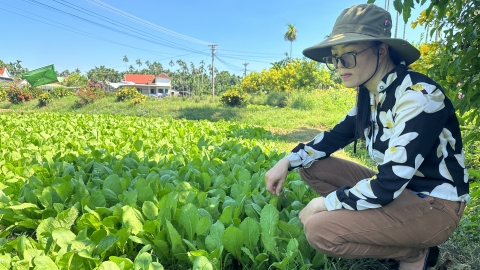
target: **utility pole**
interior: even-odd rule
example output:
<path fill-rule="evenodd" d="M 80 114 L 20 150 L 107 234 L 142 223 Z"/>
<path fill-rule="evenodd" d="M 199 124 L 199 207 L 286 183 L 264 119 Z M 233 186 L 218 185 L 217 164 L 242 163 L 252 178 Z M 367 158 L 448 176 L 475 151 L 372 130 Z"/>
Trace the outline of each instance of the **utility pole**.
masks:
<path fill-rule="evenodd" d="M 245 65 L 244 74 L 244 79 L 246 76 L 246 66 L 250 63 L 243 63 L 244 67 Z"/>
<path fill-rule="evenodd" d="M 212 68 L 211 72 L 212 76 L 212 100 L 214 103 L 215 99 L 215 95 L 214 80 L 214 56 L 215 50 L 217 45 L 213 44 L 209 45 L 207 45 L 211 47 L 212 51 Z"/>

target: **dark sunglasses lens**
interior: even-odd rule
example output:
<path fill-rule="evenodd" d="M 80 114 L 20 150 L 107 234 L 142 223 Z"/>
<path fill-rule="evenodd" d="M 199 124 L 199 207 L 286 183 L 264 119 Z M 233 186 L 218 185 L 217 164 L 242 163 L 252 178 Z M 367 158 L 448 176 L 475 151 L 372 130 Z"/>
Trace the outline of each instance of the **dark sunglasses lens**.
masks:
<path fill-rule="evenodd" d="M 333 57 L 325 57 L 324 59 L 325 63 L 327 66 L 327 68 L 333 71 L 337 68 L 336 62 L 337 63 L 336 59 Z"/>
<path fill-rule="evenodd" d="M 348 69 L 353 68 L 354 68 L 356 64 L 356 60 L 354 55 L 349 53 L 341 56 L 340 60 L 343 66 Z"/>

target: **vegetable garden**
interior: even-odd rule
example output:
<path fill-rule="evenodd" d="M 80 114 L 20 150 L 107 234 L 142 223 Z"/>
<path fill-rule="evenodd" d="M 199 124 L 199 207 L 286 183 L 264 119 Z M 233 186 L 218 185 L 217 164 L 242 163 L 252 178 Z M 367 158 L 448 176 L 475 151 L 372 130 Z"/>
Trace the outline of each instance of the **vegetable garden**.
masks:
<path fill-rule="evenodd" d="M 44 113 L 0 114 L 0 150 L 3 158 L 0 165 L 0 269 L 239 269 L 307 269 L 311 266 L 318 267 L 325 262 L 325 256 L 315 252 L 306 241 L 297 214 L 313 196 L 301 180 L 292 178 L 295 174 L 290 175 L 282 197 L 271 197 L 265 190 L 263 173 L 283 155 L 272 149 L 273 134 L 262 129 L 224 122 L 168 120 L 122 116 Z"/>

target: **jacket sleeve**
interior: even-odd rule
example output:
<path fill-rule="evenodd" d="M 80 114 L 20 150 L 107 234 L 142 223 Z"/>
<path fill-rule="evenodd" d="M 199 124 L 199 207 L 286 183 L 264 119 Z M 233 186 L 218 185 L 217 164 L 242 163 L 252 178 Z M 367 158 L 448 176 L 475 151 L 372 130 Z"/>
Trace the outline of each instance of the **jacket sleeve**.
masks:
<path fill-rule="evenodd" d="M 312 140 L 306 144 L 301 143 L 296 146 L 286 158 L 290 160 L 290 166 L 289 170 L 292 170 L 300 168 L 307 168 L 315 161 L 329 156 L 334 152 L 348 145 L 354 139 L 355 117 L 357 109 L 355 105 L 344 118 L 337 123 L 333 129 L 320 133 Z"/>
<path fill-rule="evenodd" d="M 428 154 L 432 151 L 440 151 L 435 148 L 444 136 L 445 141 L 451 140 L 451 133 L 444 128 L 452 109 L 451 106 L 446 107 L 444 102 L 445 97 L 442 91 L 434 85 L 426 83 L 418 83 L 413 85 L 408 74 L 402 85 L 407 85 L 404 89 L 398 89 L 395 93 L 395 105 L 386 111 L 381 111 L 379 115 L 383 130 L 378 133 L 382 136 L 376 140 L 388 141 L 388 147 L 384 153 L 377 152 L 374 156 L 379 156 L 382 160 L 378 166 L 378 174 L 369 179 L 360 180 L 354 187 L 342 187 L 326 196 L 325 201 L 328 210 L 334 210 L 343 208 L 353 210 L 361 210 L 381 207 L 391 202 L 400 195 L 414 175 L 422 174 L 418 169 Z"/>

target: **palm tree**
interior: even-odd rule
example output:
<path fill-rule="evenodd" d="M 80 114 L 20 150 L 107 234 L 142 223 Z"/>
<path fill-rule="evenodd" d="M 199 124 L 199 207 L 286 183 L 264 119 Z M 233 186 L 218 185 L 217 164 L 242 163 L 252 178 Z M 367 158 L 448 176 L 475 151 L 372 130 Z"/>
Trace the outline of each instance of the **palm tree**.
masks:
<path fill-rule="evenodd" d="M 146 63 L 145 64 L 150 72 L 152 71 L 150 70 L 152 70 L 150 65 L 151 65 L 150 61 L 148 60 L 144 62 Z"/>
<path fill-rule="evenodd" d="M 123 62 L 125 62 L 126 68 L 126 72 L 127 70 L 127 64 L 129 61 L 128 57 L 125 55 L 123 57 Z"/>
<path fill-rule="evenodd" d="M 171 67 L 172 69 L 175 64 L 173 60 L 172 59 L 169 63 L 169 64 Z M 171 71 L 172 71 L 172 70 L 171 69 Z"/>
<path fill-rule="evenodd" d="M 138 60 L 137 58 L 136 63 L 139 67 L 139 70 L 142 64 L 141 60 L 139 58 Z"/>
<path fill-rule="evenodd" d="M 294 25 L 290 24 L 287 24 L 288 30 L 287 28 L 287 32 L 284 35 L 284 40 L 289 41 L 290 41 L 290 62 L 292 59 L 292 45 L 293 41 L 295 41 L 297 37 L 297 31 Z"/>

